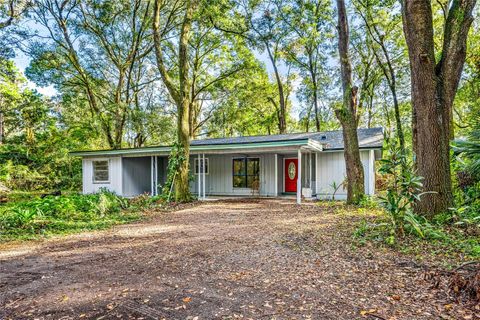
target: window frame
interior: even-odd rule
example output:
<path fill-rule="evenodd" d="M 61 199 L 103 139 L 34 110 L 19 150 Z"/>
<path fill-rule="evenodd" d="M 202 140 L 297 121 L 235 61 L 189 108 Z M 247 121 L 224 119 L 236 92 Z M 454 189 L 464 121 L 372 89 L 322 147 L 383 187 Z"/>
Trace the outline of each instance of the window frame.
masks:
<path fill-rule="evenodd" d="M 200 171 L 200 165 L 199 161 L 200 159 L 203 163 L 203 158 L 198 159 L 198 157 L 196 158 L 194 158 L 194 175 L 203 174 L 203 172 L 198 173 L 197 170 Z M 209 158 L 208 159 L 206 156 L 205 161 L 206 166 L 205 175 L 209 175 Z M 198 167 L 197 165 L 198 163 Z"/>
<path fill-rule="evenodd" d="M 251 187 L 248 187 L 248 177 L 258 177 L 258 181 L 260 181 L 261 170 L 260 167 L 260 157 L 236 157 L 232 158 L 232 187 L 235 189 L 251 189 Z M 249 175 L 248 172 L 248 160 L 251 159 L 257 160 L 258 164 L 258 175 Z M 244 164 L 244 170 L 243 174 L 235 174 L 235 164 L 234 164 L 236 160 L 242 160 Z M 240 177 L 244 177 L 245 185 L 240 187 L 236 187 L 234 183 L 235 176 Z"/>
<path fill-rule="evenodd" d="M 111 175 L 110 172 L 110 159 L 94 159 L 96 160 L 92 160 L 92 183 L 95 184 L 109 184 Z M 107 180 L 97 180 L 96 177 L 96 172 L 95 163 L 99 163 L 97 162 L 106 162 L 107 168 L 106 170 L 100 170 L 102 171 L 106 171 L 107 173 Z"/>

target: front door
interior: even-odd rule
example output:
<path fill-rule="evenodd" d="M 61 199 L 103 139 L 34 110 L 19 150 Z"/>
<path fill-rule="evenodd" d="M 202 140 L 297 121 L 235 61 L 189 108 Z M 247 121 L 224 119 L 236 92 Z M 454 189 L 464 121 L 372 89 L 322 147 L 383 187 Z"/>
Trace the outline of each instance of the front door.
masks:
<path fill-rule="evenodd" d="M 285 192 L 295 192 L 297 191 L 297 187 L 298 169 L 297 171 L 298 163 L 298 159 L 294 158 L 296 159 L 285 159 Z"/>

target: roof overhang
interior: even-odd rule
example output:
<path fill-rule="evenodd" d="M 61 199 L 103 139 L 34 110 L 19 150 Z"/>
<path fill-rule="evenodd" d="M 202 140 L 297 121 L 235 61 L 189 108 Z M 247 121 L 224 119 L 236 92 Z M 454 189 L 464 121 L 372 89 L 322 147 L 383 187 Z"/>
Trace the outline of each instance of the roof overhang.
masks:
<path fill-rule="evenodd" d="M 300 148 L 311 151 L 322 151 L 323 149 L 321 144 L 311 139 L 300 139 L 302 140 L 297 140 L 270 142 L 242 143 L 229 144 L 193 145 L 190 146 L 190 154 L 198 154 L 202 153 L 217 154 L 237 153 L 268 152 L 285 152 L 298 150 Z M 159 147 L 150 147 L 112 150 L 82 151 L 71 152 L 70 155 L 74 156 L 85 157 L 112 156 L 139 156 L 162 155 L 168 155 L 171 150 L 171 146 L 163 146 Z"/>

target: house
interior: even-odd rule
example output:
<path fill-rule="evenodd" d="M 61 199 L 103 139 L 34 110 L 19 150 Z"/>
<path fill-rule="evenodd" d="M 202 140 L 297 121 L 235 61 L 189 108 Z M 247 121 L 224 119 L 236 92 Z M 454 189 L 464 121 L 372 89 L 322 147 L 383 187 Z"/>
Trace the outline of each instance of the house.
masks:
<path fill-rule="evenodd" d="M 327 132 L 304 133 L 192 140 L 190 150 L 190 166 L 193 178 L 190 184 L 191 192 L 201 199 L 211 196 L 250 196 L 253 188 L 260 196 L 273 197 L 288 194 L 296 195 L 299 204 L 302 197 L 331 198 L 334 191 L 333 184 L 341 185 L 346 175 L 342 131 L 329 131 Z M 130 197 L 145 193 L 155 195 L 159 193 L 167 177 L 168 156 L 171 148 L 167 146 L 149 147 L 111 150 L 73 152 L 72 155 L 82 157 L 83 179 L 83 193 L 94 193 L 104 187 L 122 196 Z M 383 134 L 382 128 L 358 129 L 360 154 L 365 174 L 365 193 L 371 195 L 375 193 L 375 161 L 382 156 Z M 346 199 L 346 190 L 341 187 L 337 190 L 335 198 Z"/>

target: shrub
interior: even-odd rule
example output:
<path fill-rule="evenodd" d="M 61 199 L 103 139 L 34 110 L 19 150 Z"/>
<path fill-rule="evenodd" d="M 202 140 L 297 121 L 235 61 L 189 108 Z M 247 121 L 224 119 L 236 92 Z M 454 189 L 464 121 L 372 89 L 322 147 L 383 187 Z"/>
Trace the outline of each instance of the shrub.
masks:
<path fill-rule="evenodd" d="M 48 196 L 42 199 L 38 197 L 24 201 L 8 203 L 4 207 L 0 208 L 0 239 L 8 239 L 20 237 L 32 237 L 39 234 L 50 233 L 61 233 L 76 230 L 103 228 L 113 224 L 131 220 L 138 217 L 136 214 L 122 210 L 129 207 L 128 200 L 120 197 L 108 191 L 103 191 L 98 194 L 85 195 L 77 194 L 57 196 Z"/>
<path fill-rule="evenodd" d="M 405 235 L 405 225 L 409 225 L 413 231 L 422 237 L 424 236 L 422 229 L 417 217 L 413 212 L 413 205 L 421 197 L 422 182 L 422 178 L 416 175 L 412 164 L 408 159 L 406 152 L 401 148 L 396 141 L 389 141 L 387 138 L 389 153 L 389 157 L 381 160 L 382 164 L 379 171 L 387 176 L 386 190 L 385 195 L 379 197 L 380 202 L 389 215 L 393 230 L 398 235 L 402 237 Z"/>

